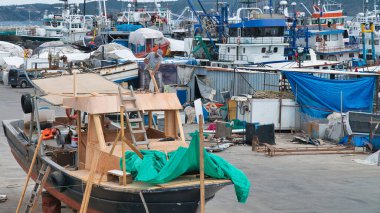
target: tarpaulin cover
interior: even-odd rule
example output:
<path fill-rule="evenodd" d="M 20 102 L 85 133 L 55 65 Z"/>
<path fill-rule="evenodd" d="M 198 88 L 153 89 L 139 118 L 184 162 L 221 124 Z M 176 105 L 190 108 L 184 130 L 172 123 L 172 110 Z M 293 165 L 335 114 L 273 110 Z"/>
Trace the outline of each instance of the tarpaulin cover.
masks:
<path fill-rule="evenodd" d="M 199 172 L 199 137 L 198 132 L 192 133 L 192 140 L 188 148 L 180 147 L 175 151 L 168 154 L 169 159 L 168 161 L 164 152 L 149 150 L 141 150 L 141 152 L 144 156 L 143 160 L 139 158 L 136 153 L 129 151 L 125 152 L 126 164 L 126 168 L 127 172 L 131 173 L 135 180 L 153 184 L 159 184 L 166 183 L 188 172 Z M 235 191 L 238 201 L 242 203 L 245 203 L 249 194 L 250 186 L 250 182 L 244 173 L 230 164 L 222 158 L 216 155 L 208 153 L 204 150 L 204 161 L 205 175 L 219 179 L 229 179 L 234 183 Z M 122 159 L 120 159 L 120 166 L 122 169 Z"/>
<path fill-rule="evenodd" d="M 343 106 L 342 108 L 343 112 L 351 111 L 372 112 L 375 78 L 373 77 L 367 77 L 351 80 L 331 80 L 329 79 L 316 77 L 312 75 L 294 72 L 282 72 L 287 78 L 291 86 L 293 94 L 296 96 L 296 99 L 301 108 L 302 112 L 316 118 L 324 118 L 333 112 L 341 112 L 341 98 Z"/>

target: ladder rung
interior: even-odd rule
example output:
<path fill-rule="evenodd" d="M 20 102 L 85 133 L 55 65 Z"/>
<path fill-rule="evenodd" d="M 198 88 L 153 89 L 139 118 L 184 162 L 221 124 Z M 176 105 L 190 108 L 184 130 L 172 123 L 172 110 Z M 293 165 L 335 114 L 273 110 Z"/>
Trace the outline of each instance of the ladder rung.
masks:
<path fill-rule="evenodd" d="M 139 145 L 145 145 L 149 144 L 149 141 L 137 141 L 136 144 Z"/>
<path fill-rule="evenodd" d="M 137 99 L 135 97 L 129 96 L 123 96 L 122 99 L 122 101 L 134 101 Z"/>
<path fill-rule="evenodd" d="M 140 110 L 137 108 L 125 108 L 125 111 L 128 112 L 136 112 Z"/>
<path fill-rule="evenodd" d="M 132 118 L 134 119 L 129 119 L 130 124 L 131 123 L 142 122 L 142 119 L 140 118 Z"/>
<path fill-rule="evenodd" d="M 142 129 L 138 130 L 133 130 L 132 132 L 133 134 L 146 133 L 145 129 Z"/>

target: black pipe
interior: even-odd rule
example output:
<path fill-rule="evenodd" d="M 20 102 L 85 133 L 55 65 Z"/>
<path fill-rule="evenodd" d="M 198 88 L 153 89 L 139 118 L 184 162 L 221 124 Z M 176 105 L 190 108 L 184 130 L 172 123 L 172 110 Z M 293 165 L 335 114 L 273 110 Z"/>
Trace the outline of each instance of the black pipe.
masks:
<path fill-rule="evenodd" d="M 83 15 L 86 16 L 86 0 L 84 0 L 83 11 Z"/>

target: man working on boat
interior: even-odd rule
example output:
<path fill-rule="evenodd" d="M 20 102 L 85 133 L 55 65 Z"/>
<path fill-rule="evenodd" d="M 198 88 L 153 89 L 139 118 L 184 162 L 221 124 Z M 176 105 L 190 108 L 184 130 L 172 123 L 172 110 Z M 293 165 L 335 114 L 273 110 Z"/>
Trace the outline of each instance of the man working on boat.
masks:
<path fill-rule="evenodd" d="M 157 83 L 157 87 L 160 88 L 161 88 L 161 83 L 158 70 L 159 70 L 161 63 L 163 59 L 162 57 L 163 51 L 160 49 L 158 49 L 157 52 L 150 52 L 144 60 L 145 65 L 144 72 L 144 89 L 150 90 L 150 84 L 152 75 L 155 79 Z M 153 81 L 153 85 L 154 87 L 154 83 Z"/>

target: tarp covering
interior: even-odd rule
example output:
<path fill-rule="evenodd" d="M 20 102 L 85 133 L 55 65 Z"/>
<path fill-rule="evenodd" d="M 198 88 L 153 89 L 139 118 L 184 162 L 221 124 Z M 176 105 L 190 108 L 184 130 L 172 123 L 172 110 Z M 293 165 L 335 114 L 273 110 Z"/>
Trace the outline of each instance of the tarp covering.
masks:
<path fill-rule="evenodd" d="M 171 51 L 184 52 L 185 50 L 185 44 L 183 40 L 178 40 L 170 38 L 166 38 L 170 43 L 170 49 Z"/>
<path fill-rule="evenodd" d="M 164 36 L 162 32 L 157 30 L 146 28 L 141 28 L 131 33 L 130 34 L 129 39 L 129 43 L 137 45 L 144 45 L 146 39 L 154 39 L 163 38 Z"/>
<path fill-rule="evenodd" d="M 343 112 L 351 111 L 372 112 L 375 80 L 375 77 L 367 77 L 351 80 L 331 80 L 329 79 L 316 77 L 312 75 L 294 72 L 282 72 L 286 77 L 291 85 L 292 91 L 295 96 L 297 101 L 300 106 L 302 112 L 316 118 L 324 118 L 333 112 L 341 112 L 341 103 Z"/>
<path fill-rule="evenodd" d="M 188 148 L 180 147 L 174 152 L 168 154 L 169 160 L 166 159 L 165 153 L 159 151 L 147 150 L 141 150 L 141 152 L 144 156 L 143 160 L 139 158 L 136 153 L 129 151 L 125 152 L 126 164 L 126 168 L 127 172 L 131 173 L 135 180 L 153 184 L 159 184 L 166 183 L 188 172 L 199 172 L 199 136 L 197 132 L 192 134 L 192 140 Z M 250 188 L 250 182 L 244 173 L 230 164 L 222 158 L 216 155 L 208 153 L 204 150 L 204 161 L 205 175 L 215 178 L 222 179 L 230 179 L 234 183 L 236 196 L 239 202 L 245 203 L 248 197 Z M 120 159 L 120 165 L 122 169 L 122 159 Z"/>

